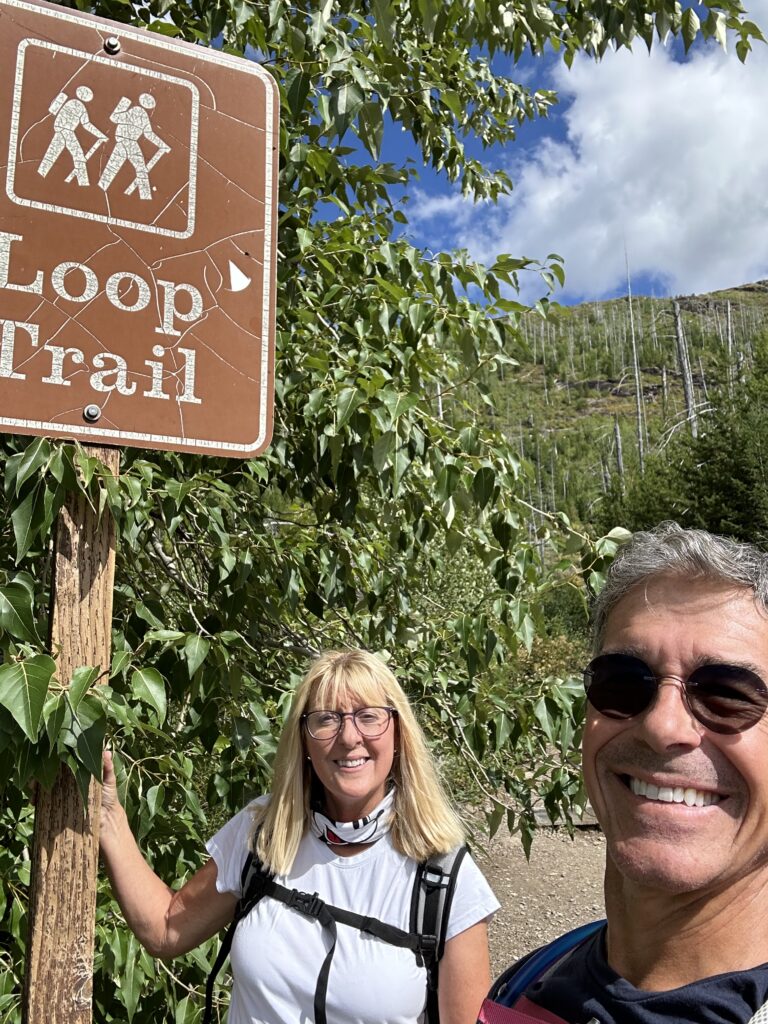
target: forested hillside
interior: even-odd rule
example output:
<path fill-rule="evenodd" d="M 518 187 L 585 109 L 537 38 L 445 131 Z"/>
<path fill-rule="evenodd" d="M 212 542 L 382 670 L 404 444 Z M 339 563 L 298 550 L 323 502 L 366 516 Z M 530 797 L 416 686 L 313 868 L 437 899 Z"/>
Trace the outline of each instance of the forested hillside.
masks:
<path fill-rule="evenodd" d="M 714 293 L 666 299 L 634 297 L 553 309 L 546 318 L 530 313 L 521 318 L 519 343 L 511 353 L 520 366 L 502 368 L 488 385 L 496 408 L 490 417 L 517 448 L 528 470 L 527 484 L 529 503 L 544 512 L 564 511 L 575 523 L 600 530 L 619 524 L 632 528 L 650 525 L 666 514 L 688 524 L 735 532 L 757 528 L 754 483 L 761 464 L 760 427 L 765 360 L 763 355 L 768 317 L 768 280 Z M 706 497 L 712 486 L 719 492 L 710 500 Z M 718 452 L 726 460 L 718 470 Z"/>

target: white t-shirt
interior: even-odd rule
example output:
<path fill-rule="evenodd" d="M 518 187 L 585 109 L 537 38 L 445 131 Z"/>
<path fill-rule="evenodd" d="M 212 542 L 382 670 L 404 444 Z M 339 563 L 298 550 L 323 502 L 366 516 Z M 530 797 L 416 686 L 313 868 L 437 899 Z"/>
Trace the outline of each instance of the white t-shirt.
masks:
<path fill-rule="evenodd" d="M 332 940 L 320 923 L 269 897 L 261 899 L 236 929 L 230 957 L 234 981 L 227 1024 L 311 1024 L 314 1020 L 314 994 L 319 971 Z M 337 946 L 330 970 L 326 1003 L 328 1024 L 421 1024 L 426 1000 L 426 969 L 418 967 L 413 951 L 396 947 L 349 926 L 337 924 Z M 317 894 L 329 904 L 380 919 L 407 931 L 416 863 L 395 850 L 388 835 L 355 856 L 341 858 L 309 832 L 303 837 L 291 873 L 275 879 L 286 887 Z M 240 895 L 242 869 L 247 855 L 254 803 L 230 820 L 206 845 L 217 865 L 217 891 Z M 500 906 L 476 864 L 467 855 L 460 864 L 447 932 L 447 940 L 494 914 Z"/>

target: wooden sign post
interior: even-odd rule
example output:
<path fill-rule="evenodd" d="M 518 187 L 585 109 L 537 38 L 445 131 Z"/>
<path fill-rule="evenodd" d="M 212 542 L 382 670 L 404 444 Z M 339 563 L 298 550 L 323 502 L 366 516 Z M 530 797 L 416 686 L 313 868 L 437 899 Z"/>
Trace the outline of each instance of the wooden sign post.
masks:
<path fill-rule="evenodd" d="M 101 787 L 92 782 L 86 808 L 72 772 L 63 767 L 52 790 L 38 789 L 32 861 L 29 930 L 23 1011 L 23 1024 L 89 1024 L 91 1018 L 92 974 Z M 106 507 L 100 518 L 81 493 L 72 496 L 58 516 L 55 537 L 50 646 L 57 663 L 57 675 L 62 682 L 70 679 L 77 666 L 98 666 L 103 674 L 109 671 L 111 656 L 111 627 L 115 553 L 115 531 L 111 514 Z M 91 447 L 86 452 L 102 461 L 115 476 L 119 470 L 119 449 Z"/>
<path fill-rule="evenodd" d="M 120 445 L 248 458 L 269 445 L 273 419 L 277 193 L 278 91 L 274 78 L 256 63 L 36 0 L 0 0 L 0 431 L 65 438 L 102 446 Z M 85 809 L 71 773 L 63 771 L 51 792 L 40 791 L 36 811 L 23 1024 L 86 1024 L 90 1019 L 100 790 L 93 786 Z M 51 647 L 62 683 L 80 666 L 109 667 L 115 539 L 107 512 L 99 519 L 79 496 L 63 510 L 57 528 Z M 117 473 L 118 452 L 105 446 L 91 451 Z"/>

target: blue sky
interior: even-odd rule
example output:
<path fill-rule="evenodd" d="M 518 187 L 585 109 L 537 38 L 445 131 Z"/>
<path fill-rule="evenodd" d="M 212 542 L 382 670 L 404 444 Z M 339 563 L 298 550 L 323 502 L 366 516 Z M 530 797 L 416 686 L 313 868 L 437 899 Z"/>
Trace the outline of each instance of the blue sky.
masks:
<path fill-rule="evenodd" d="M 556 59 L 537 60 L 510 71 L 537 88 L 555 87 L 561 102 L 545 122 L 521 127 L 517 142 L 484 157 L 508 171 L 515 183 L 514 193 L 495 206 L 463 200 L 457 187 L 426 171 L 409 187 L 408 232 L 415 244 L 436 250 L 466 247 L 474 257 L 490 264 L 499 252 L 541 258 L 554 251 L 565 257 L 566 287 L 553 296 L 558 302 L 571 303 L 626 294 L 628 260 L 633 293 L 662 296 L 703 292 L 768 278 L 768 45 L 757 45 L 745 64 L 713 44 L 698 46 L 683 60 L 679 47 L 656 47 L 650 56 L 641 42 L 633 52 L 609 53 L 600 64 L 578 58 L 570 71 Z M 750 17 L 768 34 L 768 0 L 747 1 Z M 530 302 L 541 294 L 540 282 L 533 275 L 523 283 L 522 296 Z M 385 156 L 392 159 L 409 152 L 402 140 L 391 138 Z"/>

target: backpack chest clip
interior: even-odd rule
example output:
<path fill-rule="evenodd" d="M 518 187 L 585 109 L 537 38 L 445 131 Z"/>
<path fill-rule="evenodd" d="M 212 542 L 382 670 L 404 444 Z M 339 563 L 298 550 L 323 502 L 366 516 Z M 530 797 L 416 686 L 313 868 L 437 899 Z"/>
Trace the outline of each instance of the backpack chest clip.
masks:
<path fill-rule="evenodd" d="M 291 908 L 296 910 L 304 915 L 314 918 L 319 919 L 325 905 L 324 901 L 320 899 L 317 892 L 311 894 L 297 890 L 291 890 L 285 904 Z"/>

